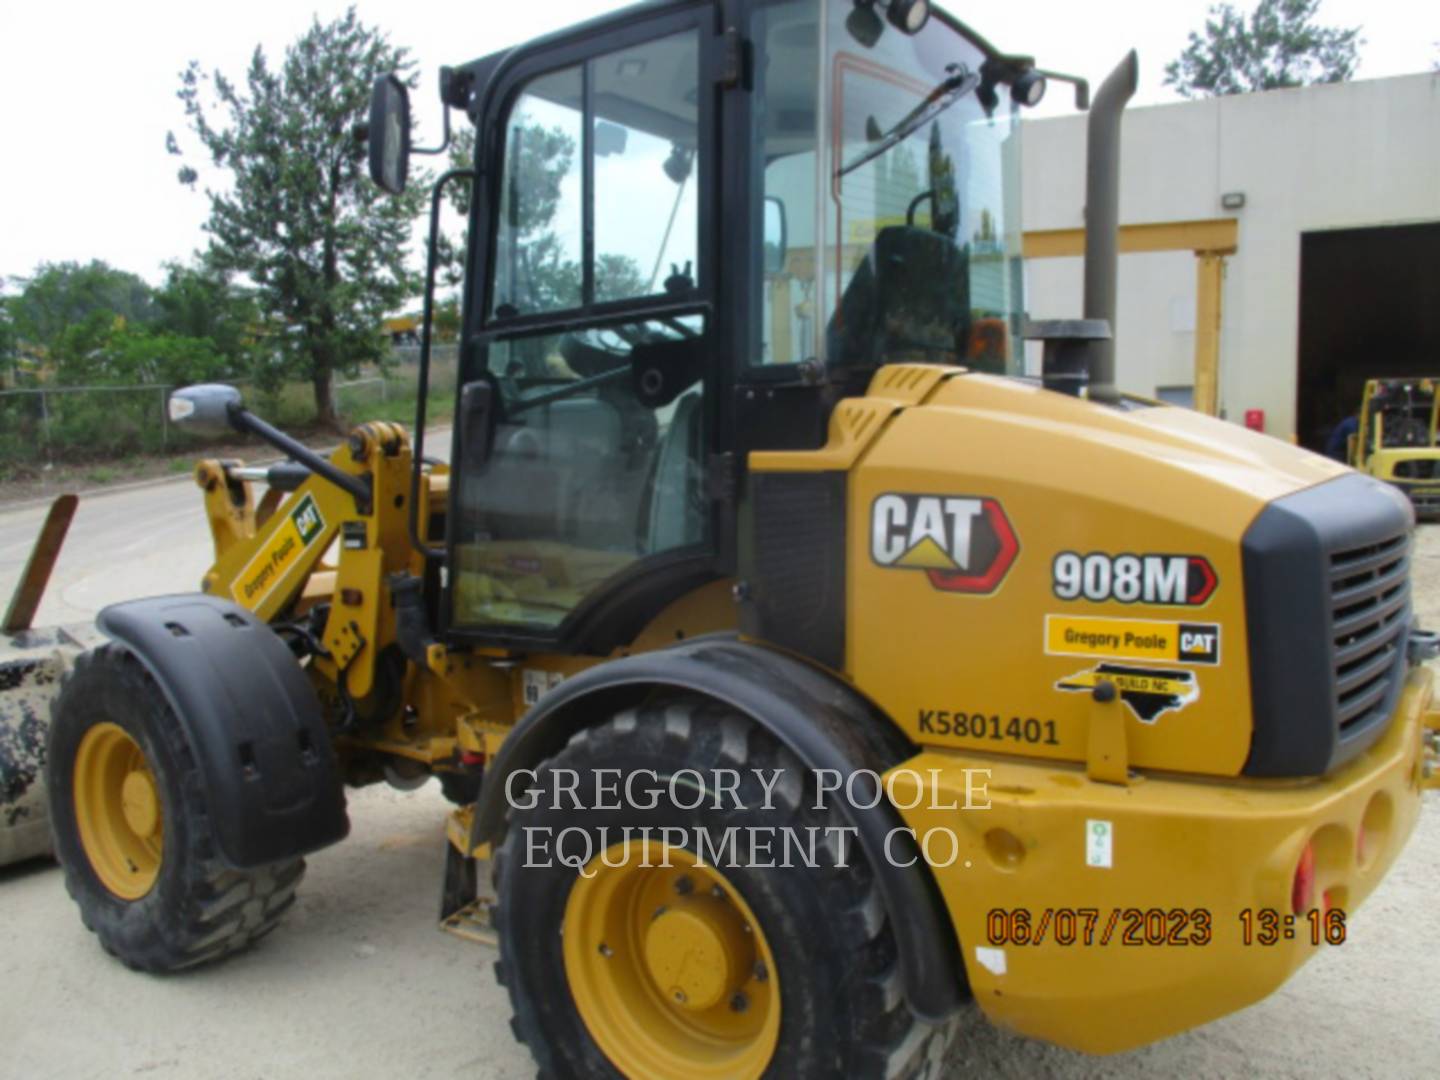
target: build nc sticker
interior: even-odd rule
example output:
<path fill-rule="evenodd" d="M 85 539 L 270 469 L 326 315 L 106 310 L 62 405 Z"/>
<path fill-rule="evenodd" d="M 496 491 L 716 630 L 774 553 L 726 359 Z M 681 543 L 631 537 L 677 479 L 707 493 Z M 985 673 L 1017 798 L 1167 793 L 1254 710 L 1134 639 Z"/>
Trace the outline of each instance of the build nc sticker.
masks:
<path fill-rule="evenodd" d="M 1142 723 L 1152 724 L 1165 713 L 1183 709 L 1198 699 L 1200 691 L 1196 675 L 1191 671 L 1130 666 L 1111 663 L 1102 663 L 1062 679 L 1054 685 L 1057 690 L 1073 692 L 1092 692 L 1103 682 L 1114 686 L 1120 698 Z"/>

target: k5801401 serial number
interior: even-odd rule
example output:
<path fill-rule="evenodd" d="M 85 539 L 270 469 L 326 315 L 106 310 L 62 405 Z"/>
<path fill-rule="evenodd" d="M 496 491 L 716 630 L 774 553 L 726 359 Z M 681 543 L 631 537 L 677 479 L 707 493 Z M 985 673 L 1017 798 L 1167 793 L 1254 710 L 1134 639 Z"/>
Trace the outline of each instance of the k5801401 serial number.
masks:
<path fill-rule="evenodd" d="M 979 741 L 1016 742 L 1054 746 L 1059 745 L 1056 721 L 1033 718 L 1010 717 L 1007 721 L 1001 715 L 921 708 L 918 712 L 918 727 L 921 734 L 966 737 Z"/>

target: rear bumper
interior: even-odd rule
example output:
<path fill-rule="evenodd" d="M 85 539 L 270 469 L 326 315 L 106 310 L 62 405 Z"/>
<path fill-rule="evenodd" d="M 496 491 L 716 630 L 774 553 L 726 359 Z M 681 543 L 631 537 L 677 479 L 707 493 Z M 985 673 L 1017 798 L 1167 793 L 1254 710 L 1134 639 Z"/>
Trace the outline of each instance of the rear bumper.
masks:
<path fill-rule="evenodd" d="M 1411 671 L 1390 727 L 1375 744 L 1327 778 L 1298 781 L 1202 781 L 1150 776 L 1124 786 L 1091 782 L 1080 768 L 927 751 L 895 768 L 887 779 L 906 823 L 922 839 L 935 830 L 927 853 L 964 950 L 967 973 L 977 1002 L 993 1023 L 1091 1054 L 1117 1052 L 1170 1036 L 1246 1006 L 1269 994 L 1323 945 L 1311 945 L 1310 919 L 1302 913 L 1274 944 L 1246 943 L 1242 913 L 1249 911 L 1252 928 L 1263 909 L 1290 916 L 1295 869 L 1308 842 L 1315 851 L 1315 895 L 1349 914 L 1385 874 L 1410 833 L 1418 814 L 1425 766 L 1422 736 L 1431 697 L 1431 674 L 1423 667 Z M 1027 912 L 1030 941 L 1019 945 L 1003 932 L 1017 910 Z M 1096 823 L 1104 823 L 1110 853 L 1086 839 Z M 1088 945 L 1082 932 L 1087 916 L 1060 916 L 1067 911 L 1096 912 Z M 1081 928 L 1072 944 L 1056 942 L 1061 925 Z M 972 807 L 964 811 L 968 768 Z M 1140 926 L 1127 945 L 1124 930 Z M 1043 922 L 1046 939 L 1033 941 Z"/>

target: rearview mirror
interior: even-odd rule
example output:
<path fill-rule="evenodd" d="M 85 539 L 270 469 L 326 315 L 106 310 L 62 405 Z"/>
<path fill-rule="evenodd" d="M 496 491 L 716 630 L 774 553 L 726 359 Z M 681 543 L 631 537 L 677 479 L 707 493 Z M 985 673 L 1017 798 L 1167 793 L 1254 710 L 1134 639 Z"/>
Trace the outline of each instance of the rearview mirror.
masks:
<path fill-rule="evenodd" d="M 764 273 L 777 274 L 783 272 L 786 262 L 788 243 L 788 226 L 784 202 L 777 197 L 767 196 L 764 202 Z"/>
<path fill-rule="evenodd" d="M 393 195 L 401 194 L 405 189 L 408 177 L 408 163 L 411 150 L 411 131 L 408 89 L 398 76 L 393 73 L 378 78 L 373 85 L 368 130 L 369 156 L 369 172 L 372 179 L 383 190 Z"/>
<path fill-rule="evenodd" d="M 240 390 L 225 384 L 200 384 L 177 390 L 171 394 L 168 403 L 168 417 L 171 422 L 199 435 L 213 436 L 226 434 L 234 428 L 230 416 L 232 406 L 238 409 L 243 404 Z"/>

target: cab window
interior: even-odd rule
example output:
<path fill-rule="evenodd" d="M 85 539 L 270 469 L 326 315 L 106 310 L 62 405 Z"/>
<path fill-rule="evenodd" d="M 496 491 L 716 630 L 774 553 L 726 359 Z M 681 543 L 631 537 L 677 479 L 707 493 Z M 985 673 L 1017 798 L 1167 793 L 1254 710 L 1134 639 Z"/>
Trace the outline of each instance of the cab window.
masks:
<path fill-rule="evenodd" d="M 685 297 L 698 288 L 699 184 L 695 166 L 699 150 L 699 40 L 693 30 L 617 51 L 528 81 L 516 96 L 507 121 L 496 236 L 494 284 L 487 309 L 494 321 L 649 297 Z"/>
<path fill-rule="evenodd" d="M 496 418 L 488 460 L 457 475 L 451 624 L 555 633 L 586 600 L 615 587 L 637 562 L 688 549 L 703 557 L 710 540 L 710 507 L 704 473 L 709 442 L 705 382 L 711 337 L 701 293 L 700 210 L 704 144 L 700 137 L 700 38 L 691 30 L 631 45 L 531 79 L 519 88 L 507 119 L 484 361 Z"/>

